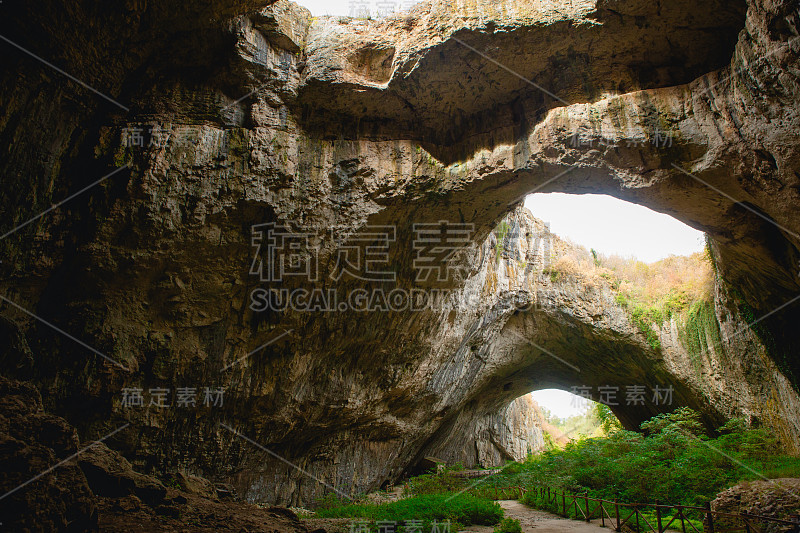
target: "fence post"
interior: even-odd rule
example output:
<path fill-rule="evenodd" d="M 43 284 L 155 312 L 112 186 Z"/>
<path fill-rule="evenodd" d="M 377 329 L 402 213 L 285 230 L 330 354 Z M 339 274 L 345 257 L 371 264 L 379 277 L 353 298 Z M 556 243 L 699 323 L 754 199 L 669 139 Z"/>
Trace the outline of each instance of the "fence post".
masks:
<path fill-rule="evenodd" d="M 605 528 L 605 511 L 603 505 L 603 501 L 601 497 L 599 504 L 600 513 L 601 519 L 601 526 Z"/>
<path fill-rule="evenodd" d="M 662 533 L 662 528 L 661 511 L 658 500 L 656 500 L 655 505 L 656 513 L 657 525 L 657 529 L 658 527 L 657 533 Z"/>
<path fill-rule="evenodd" d="M 714 524 L 714 520 L 710 505 L 710 501 L 705 503 L 706 513 L 706 520 L 708 524 L 709 533 L 715 533 Z"/>
<path fill-rule="evenodd" d="M 678 506 L 678 510 L 680 514 L 681 524 L 682 533 L 686 533 L 685 523 L 684 518 L 685 520 L 684 510 L 683 506 Z"/>
<path fill-rule="evenodd" d="M 565 492 L 562 492 L 562 499 L 563 515 L 566 516 L 567 516 L 566 509 L 566 496 Z"/>
<path fill-rule="evenodd" d="M 616 497 L 614 501 L 616 520 L 616 524 L 615 531 L 619 532 L 621 530 L 620 515 L 618 501 Z"/>
<path fill-rule="evenodd" d="M 740 515 L 745 525 L 745 529 L 746 533 L 750 533 L 751 530 L 749 522 L 747 521 L 745 513 L 740 513 Z"/>
<path fill-rule="evenodd" d="M 636 532 L 639 533 L 640 533 L 639 513 L 639 510 L 637 505 L 636 507 L 634 507 L 636 518 Z"/>
<path fill-rule="evenodd" d="M 590 521 L 589 514 L 589 500 L 588 495 L 587 493 L 584 497 L 585 501 L 586 513 L 586 521 L 588 522 Z"/>

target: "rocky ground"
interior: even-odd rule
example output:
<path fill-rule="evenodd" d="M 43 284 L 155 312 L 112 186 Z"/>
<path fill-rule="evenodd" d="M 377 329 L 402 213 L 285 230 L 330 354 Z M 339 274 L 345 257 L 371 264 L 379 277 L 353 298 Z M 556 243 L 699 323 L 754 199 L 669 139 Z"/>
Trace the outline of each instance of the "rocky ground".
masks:
<path fill-rule="evenodd" d="M 292 511 L 281 507 L 263 508 L 247 503 L 216 500 L 176 491 L 168 491 L 162 504 L 154 508 L 146 504 L 133 495 L 121 498 L 99 498 L 98 503 L 99 530 L 107 532 L 136 532 L 213 533 L 219 531 L 228 531 L 240 533 L 304 533 L 320 529 L 317 525 L 300 519 Z M 334 533 L 326 528 L 327 533 Z"/>
<path fill-rule="evenodd" d="M 257 533 L 305 533 L 310 530 L 291 510 L 278 507 L 265 508 L 235 500 L 228 488 L 190 474 L 179 473 L 171 479 L 171 488 L 154 477 L 137 473 L 126 459 L 100 442 L 79 442 L 76 430 L 62 418 L 44 412 L 38 391 L 30 385 L 0 377 L 0 513 L 2 531 L 25 532 L 56 531 L 76 532 L 95 531 L 120 532 L 208 532 L 227 531 Z"/>

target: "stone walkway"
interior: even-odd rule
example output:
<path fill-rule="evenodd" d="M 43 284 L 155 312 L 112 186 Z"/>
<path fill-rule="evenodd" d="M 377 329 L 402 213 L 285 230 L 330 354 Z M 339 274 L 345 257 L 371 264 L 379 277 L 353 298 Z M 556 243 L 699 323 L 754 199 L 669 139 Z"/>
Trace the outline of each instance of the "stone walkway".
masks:
<path fill-rule="evenodd" d="M 566 519 L 550 513 L 530 508 L 515 500 L 502 500 L 498 502 L 505 511 L 505 517 L 519 520 L 522 528 L 523 533 L 576 533 L 600 533 L 614 530 L 608 528 L 603 528 L 598 524 Z M 460 533 L 492 533 L 495 528 L 491 526 L 470 526 Z"/>

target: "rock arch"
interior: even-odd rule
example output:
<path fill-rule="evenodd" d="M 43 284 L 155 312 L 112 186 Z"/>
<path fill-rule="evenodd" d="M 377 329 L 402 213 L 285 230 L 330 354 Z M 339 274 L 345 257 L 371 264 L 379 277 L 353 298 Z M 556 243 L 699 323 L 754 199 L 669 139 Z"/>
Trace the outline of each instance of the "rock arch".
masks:
<path fill-rule="evenodd" d="M 650 1 L 577 2 L 554 12 L 513 2 L 503 18 L 423 6 L 409 15 L 379 22 L 311 18 L 306 11 L 282 0 L 267 8 L 251 2 L 222 2 L 207 10 L 172 1 L 155 11 L 98 14 L 82 4 L 68 11 L 75 26 L 96 32 L 78 39 L 23 6 L 10 19 L 25 22 L 2 33 L 24 43 L 26 35 L 39 36 L 39 56 L 59 52 L 65 68 L 127 103 L 121 109 L 76 85 L 52 83 L 41 65 L 22 53 L 15 58 L 20 82 L 3 82 L 2 138 L 9 149 L 0 166 L 6 183 L 0 205 L 4 218 L 18 224 L 120 165 L 130 168 L 67 207 L 0 242 L 10 261 L 2 263 L 4 295 L 131 368 L 121 371 L 10 306 L 2 309 L 14 336 L 27 339 L 26 350 L 8 349 L 6 373 L 32 379 L 45 391 L 45 404 L 89 435 L 127 421 L 132 427 L 110 442 L 141 468 L 162 471 L 185 465 L 212 477 L 232 480 L 247 499 L 304 504 L 327 489 L 221 427 L 231 426 L 330 484 L 359 492 L 396 478 L 421 455 L 448 449 L 522 393 L 544 384 L 602 383 L 609 362 L 650 380 L 674 381 L 681 403 L 700 407 L 710 421 L 736 413 L 757 416 L 797 447 L 797 310 L 785 304 L 798 293 L 798 136 L 798 14 L 791 1 L 741 2 L 668 2 L 661 17 L 652 17 Z M 498 258 L 492 230 L 501 219 L 519 231 L 505 246 L 523 248 L 536 222 L 515 206 L 532 191 L 603 192 L 665 212 L 711 235 L 723 285 L 717 289 L 715 310 L 725 332 L 779 309 L 725 345 L 726 366 L 710 364 L 699 377 L 688 370 L 680 347 L 662 330 L 665 354 L 655 354 L 613 302 L 610 288 L 526 273 L 507 258 Z M 474 225 L 471 242 L 448 261 L 455 275 L 439 288 L 449 291 L 438 307 L 411 313 L 252 312 L 249 298 L 263 282 L 253 275 L 252 225 L 292 224 L 318 238 L 323 269 L 335 264 L 335 243 L 321 237 L 337 226 L 358 238 L 372 226 L 396 225 L 396 244 L 388 253 L 400 287 L 414 286 L 414 224 L 445 220 Z M 230 400 L 219 410 L 125 410 L 119 402 L 122 387 L 227 386 Z M 375 77 L 346 59 L 381 49 Z M 531 340 L 583 369 L 579 378 L 530 345 Z M 144 37 L 128 48 L 109 45 L 118 27 Z M 556 91 L 549 96 L 485 58 L 491 58 Z M 364 288 L 358 280 L 314 285 L 346 291 Z M 617 413 L 631 426 L 649 413 L 620 408 Z M 146 147 L 128 143 L 135 128 L 146 130 Z M 97 73 L 86 57 L 105 59 L 106 67 Z M 288 331 L 292 332 L 249 357 L 251 352 Z M 173 141 L 151 142 L 163 130 Z"/>

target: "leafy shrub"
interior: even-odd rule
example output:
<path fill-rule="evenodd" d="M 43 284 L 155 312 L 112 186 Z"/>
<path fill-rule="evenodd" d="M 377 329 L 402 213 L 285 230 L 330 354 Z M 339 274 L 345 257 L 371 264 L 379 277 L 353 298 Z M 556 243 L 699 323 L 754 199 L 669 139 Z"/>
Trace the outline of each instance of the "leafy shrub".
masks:
<path fill-rule="evenodd" d="M 542 486 L 574 493 L 587 493 L 592 497 L 631 503 L 651 503 L 656 500 L 677 504 L 701 506 L 721 491 L 740 482 L 757 478 L 756 471 L 768 477 L 797 477 L 800 473 L 800 459 L 781 454 L 776 439 L 762 428 L 750 428 L 741 420 L 732 420 L 720 429 L 721 435 L 711 439 L 706 435 L 698 413 L 682 407 L 672 413 L 657 416 L 641 425 L 646 434 L 623 430 L 616 431 L 604 438 L 586 438 L 569 443 L 563 450 L 554 449 L 530 458 L 523 463 L 523 471 L 510 480 L 508 484 L 523 484 L 531 489 Z M 553 504 L 547 504 L 534 490 L 529 490 L 522 499 L 523 503 L 554 512 Z"/>
<path fill-rule="evenodd" d="M 458 492 L 467 486 L 467 480 L 463 478 L 454 477 L 453 472 L 464 468 L 459 465 L 456 465 L 440 471 L 434 471 L 412 478 L 408 482 L 408 493 L 416 495 L 429 494 L 441 494 Z"/>
<path fill-rule="evenodd" d="M 606 434 L 609 434 L 623 429 L 622 425 L 615 415 L 614 415 L 609 406 L 599 402 L 596 402 L 593 407 L 593 414 L 600 424 Z"/>
<path fill-rule="evenodd" d="M 700 414 L 692 409 L 685 407 L 681 407 L 670 413 L 666 413 L 660 414 L 641 424 L 640 428 L 648 434 L 652 435 L 671 432 L 676 432 L 688 435 L 699 436 L 705 434 L 705 430 L 701 421 Z"/>
<path fill-rule="evenodd" d="M 522 533 L 521 525 L 518 519 L 503 518 L 495 528 L 495 533 Z"/>

